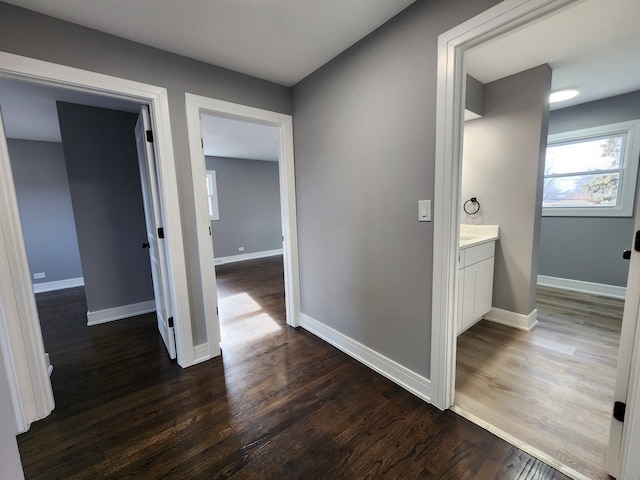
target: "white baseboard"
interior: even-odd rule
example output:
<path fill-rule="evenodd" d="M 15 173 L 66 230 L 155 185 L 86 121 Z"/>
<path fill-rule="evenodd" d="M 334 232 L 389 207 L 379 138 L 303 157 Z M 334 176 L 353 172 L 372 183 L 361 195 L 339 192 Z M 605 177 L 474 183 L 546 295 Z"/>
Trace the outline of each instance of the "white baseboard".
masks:
<path fill-rule="evenodd" d="M 147 313 L 154 312 L 156 308 L 154 299 L 152 300 L 143 302 L 91 312 L 92 311 L 87 312 L 87 325 L 90 326 L 106 323 L 117 320 Z"/>
<path fill-rule="evenodd" d="M 84 277 L 78 277 L 69 279 L 54 281 L 33 284 L 34 293 L 41 293 L 75 287 L 84 286 Z"/>
<path fill-rule="evenodd" d="M 300 326 L 382 375 L 424 400 L 431 403 L 431 384 L 430 380 L 420 375 L 343 334 L 303 313 L 301 317 Z"/>
<path fill-rule="evenodd" d="M 194 346 L 194 360 L 193 365 L 206 361 L 212 358 L 210 352 L 209 345 L 210 344 L 206 343 Z"/>
<path fill-rule="evenodd" d="M 537 280 L 538 285 L 591 294 L 622 299 L 626 299 L 626 287 L 615 286 L 611 285 L 589 282 L 548 276 L 538 275 Z"/>
<path fill-rule="evenodd" d="M 272 250 L 256 252 L 231 256 L 223 257 L 219 257 L 214 259 L 214 264 L 219 265 L 244 261 L 256 259 L 269 257 L 283 254 L 283 249 L 275 249 L 277 250 Z"/>
<path fill-rule="evenodd" d="M 526 331 L 532 330 L 537 325 L 537 309 L 535 309 L 528 315 L 524 315 L 509 311 L 496 308 L 491 308 L 493 309 L 482 318 L 500 324 Z"/>

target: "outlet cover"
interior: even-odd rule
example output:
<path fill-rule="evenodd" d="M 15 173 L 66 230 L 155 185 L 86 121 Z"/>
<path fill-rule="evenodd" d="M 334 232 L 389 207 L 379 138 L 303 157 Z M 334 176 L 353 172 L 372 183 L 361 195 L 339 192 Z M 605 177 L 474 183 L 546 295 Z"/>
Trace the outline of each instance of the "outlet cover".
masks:
<path fill-rule="evenodd" d="M 46 278 L 46 274 L 45 272 L 42 272 L 38 273 L 34 273 L 33 276 L 34 279 L 42 279 Z"/>
<path fill-rule="evenodd" d="M 238 247 L 238 251 L 245 251 L 245 247 L 241 246 L 243 247 Z"/>

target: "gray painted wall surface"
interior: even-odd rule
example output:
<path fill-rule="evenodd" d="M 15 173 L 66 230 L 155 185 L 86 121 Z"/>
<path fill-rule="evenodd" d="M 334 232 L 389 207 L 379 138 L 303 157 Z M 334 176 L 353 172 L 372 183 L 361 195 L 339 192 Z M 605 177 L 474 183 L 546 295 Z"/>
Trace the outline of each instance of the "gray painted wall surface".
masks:
<path fill-rule="evenodd" d="M 480 214 L 472 217 L 461 211 L 461 223 L 496 224 L 500 226 L 500 240 L 496 243 L 493 307 L 528 316 L 535 308 L 535 293 L 538 263 L 538 248 L 540 223 L 542 175 L 548 123 L 548 98 L 551 82 L 551 70 L 546 64 L 485 85 L 485 117 L 465 122 L 461 196 L 462 202 L 476 196 L 482 207 Z"/>
<path fill-rule="evenodd" d="M 216 170 L 220 219 L 211 222 L 215 257 L 217 258 L 278 249 L 282 248 L 282 234 L 280 209 L 279 170 L 277 162 L 226 158 L 207 156 L 206 161 L 207 170 Z M 246 249 L 241 252 L 237 248 L 242 246 Z"/>
<path fill-rule="evenodd" d="M 34 284 L 77 278 L 83 276 L 78 246 L 64 155 L 62 144 L 49 142 L 8 139 L 8 146 L 25 242 L 31 273 L 44 272 L 48 276 L 44 279 L 32 280 Z"/>
<path fill-rule="evenodd" d="M 58 111 L 80 252 L 83 268 L 88 308 L 90 312 L 152 300 L 154 296 L 148 250 L 140 247 L 147 238 L 134 129 L 138 115 L 130 113 L 58 102 Z"/>
<path fill-rule="evenodd" d="M 594 217 L 543 217 L 540 241 L 540 253 L 539 274 L 549 276 L 626 287 L 629 263 L 621 258 L 621 252 L 632 245 L 634 222 L 634 218 Z M 632 120 L 640 119 L 640 91 L 567 108 L 551 111 L 548 132 L 552 134 Z"/>
<path fill-rule="evenodd" d="M 5 352 L 0 351 L 0 467 L 0 478 L 15 480 L 24 480 L 24 476 L 16 438 L 17 429 L 9 390 L 9 386 L 6 367 L 4 357 Z"/>
<path fill-rule="evenodd" d="M 437 1 L 418 1 L 363 40 L 293 87 L 297 201 L 301 282 L 301 311 L 425 377 L 430 377 L 430 353 L 432 267 L 433 245 L 433 224 L 417 222 L 417 200 L 433 198 L 436 100 L 437 36 L 496 3 L 491 0 L 441 0 Z"/>
<path fill-rule="evenodd" d="M 288 114 L 292 111 L 290 90 L 284 87 L 133 42 L 0 2 L 0 50 L 16 54 L 160 86 L 167 88 L 175 158 L 177 163 L 176 176 L 178 184 L 186 255 L 191 317 L 195 344 L 206 342 L 206 329 L 200 283 L 200 267 L 197 255 L 195 210 L 192 189 L 184 94 L 187 92 Z"/>
<path fill-rule="evenodd" d="M 467 74 L 466 79 L 465 102 L 465 109 L 482 116 L 484 113 L 484 84 Z"/>

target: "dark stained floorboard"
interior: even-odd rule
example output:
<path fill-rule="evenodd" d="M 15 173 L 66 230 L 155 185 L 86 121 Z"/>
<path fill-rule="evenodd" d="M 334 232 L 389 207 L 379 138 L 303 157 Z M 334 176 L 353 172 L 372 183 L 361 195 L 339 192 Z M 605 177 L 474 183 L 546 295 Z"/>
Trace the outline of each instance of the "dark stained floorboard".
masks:
<path fill-rule="evenodd" d="M 291 328 L 285 325 L 281 256 L 217 267 L 223 339 L 223 356 L 184 370 L 168 359 L 152 314 L 87 328 L 83 288 L 41 294 L 37 297 L 45 343 L 54 365 L 52 380 L 57 406 L 53 413 L 18 438 L 26 479 L 270 479 L 565 479 L 563 475 L 448 410 L 442 413 L 304 330 Z"/>

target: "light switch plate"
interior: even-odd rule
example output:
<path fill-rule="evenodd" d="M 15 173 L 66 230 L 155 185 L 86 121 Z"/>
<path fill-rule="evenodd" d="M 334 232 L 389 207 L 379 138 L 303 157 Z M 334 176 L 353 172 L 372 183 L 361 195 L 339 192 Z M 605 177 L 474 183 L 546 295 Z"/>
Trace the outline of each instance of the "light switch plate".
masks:
<path fill-rule="evenodd" d="M 431 222 L 431 200 L 418 200 L 418 220 L 421 222 Z"/>

